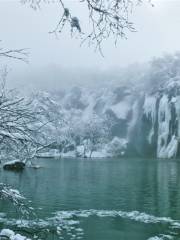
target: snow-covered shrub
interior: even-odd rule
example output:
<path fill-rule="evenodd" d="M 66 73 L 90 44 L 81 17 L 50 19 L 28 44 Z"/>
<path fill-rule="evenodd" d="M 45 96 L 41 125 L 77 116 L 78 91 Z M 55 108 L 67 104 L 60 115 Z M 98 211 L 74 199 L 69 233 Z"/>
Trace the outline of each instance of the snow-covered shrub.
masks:
<path fill-rule="evenodd" d="M 5 184 L 1 183 L 0 184 L 0 201 L 8 201 L 14 205 L 20 213 L 22 215 L 25 217 L 29 217 L 29 214 L 32 213 L 32 208 L 27 205 L 25 197 L 21 194 L 20 193 L 18 190 L 14 189 L 13 189 L 9 186 Z"/>
<path fill-rule="evenodd" d="M 113 156 L 124 156 L 126 152 L 127 145 L 128 143 L 126 139 L 118 138 L 119 137 L 114 137 L 111 142 L 107 145 L 106 150 L 108 155 Z"/>

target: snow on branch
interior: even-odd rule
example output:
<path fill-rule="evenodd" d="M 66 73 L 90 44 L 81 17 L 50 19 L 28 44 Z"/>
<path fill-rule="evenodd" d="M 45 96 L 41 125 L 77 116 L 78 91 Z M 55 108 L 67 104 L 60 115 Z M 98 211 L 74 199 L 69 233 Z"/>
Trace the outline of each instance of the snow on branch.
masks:
<path fill-rule="evenodd" d="M 93 45 L 94 47 L 102 53 L 101 49 L 102 43 L 106 40 L 110 38 L 114 39 L 115 44 L 117 44 L 118 39 L 126 38 L 128 32 L 134 32 L 136 31 L 133 23 L 130 18 L 133 10 L 136 6 L 141 4 L 145 2 L 149 2 L 153 6 L 150 0 L 83 0 L 79 1 L 79 6 L 84 4 L 87 10 L 87 14 L 89 19 L 89 24 L 82 29 L 80 22 L 82 22 L 76 14 L 74 15 L 66 4 L 64 0 L 58 0 L 55 2 L 59 3 L 62 13 L 59 18 L 59 20 L 54 29 L 49 32 L 56 35 L 60 34 L 65 26 L 69 25 L 71 32 L 72 37 L 74 34 L 79 35 L 82 40 L 82 44 L 87 41 L 89 46 Z M 27 4 L 34 9 L 39 9 L 42 3 L 52 3 L 55 1 L 37 0 L 21 0 L 21 3 Z"/>
<path fill-rule="evenodd" d="M 9 186 L 2 183 L 0 183 L 0 199 L 3 199 L 10 200 L 15 206 L 20 205 L 21 205 L 22 201 L 24 201 L 25 198 L 19 193 L 20 192 L 14 189 L 11 189 Z"/>
<path fill-rule="evenodd" d="M 1 71 L 0 78 L 0 140 L 0 151 L 2 155 L 7 156 L 13 160 L 17 159 L 24 162 L 31 161 L 35 156 L 39 149 L 45 148 L 48 144 L 44 144 L 40 141 L 42 129 L 44 125 L 43 120 L 41 124 L 40 118 L 42 114 L 40 111 L 36 111 L 33 107 L 33 100 L 24 98 L 20 96 L 15 90 L 8 90 L 6 87 L 6 79 L 8 72 L 6 68 Z"/>
<path fill-rule="evenodd" d="M 25 197 L 22 195 L 21 195 L 19 191 L 15 189 L 12 189 L 10 186 L 3 183 L 0 183 L 0 200 L 8 201 L 12 203 L 18 210 L 22 215 L 28 217 L 31 212 L 32 212 L 32 208 L 31 208 L 27 206 Z"/>
<path fill-rule="evenodd" d="M 11 58 L 14 59 L 22 61 L 27 63 L 28 62 L 27 58 L 28 56 L 28 52 L 26 48 L 16 49 L 8 49 L 0 48 L 0 58 L 3 57 Z"/>

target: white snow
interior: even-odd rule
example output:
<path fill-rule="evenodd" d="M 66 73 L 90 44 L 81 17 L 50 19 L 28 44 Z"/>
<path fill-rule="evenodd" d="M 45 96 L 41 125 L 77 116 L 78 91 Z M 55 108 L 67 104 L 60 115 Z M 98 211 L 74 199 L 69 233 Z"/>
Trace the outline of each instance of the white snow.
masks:
<path fill-rule="evenodd" d="M 152 95 L 150 96 L 146 95 L 145 98 L 143 109 L 146 116 L 148 118 L 150 117 L 152 121 L 153 125 L 155 123 L 156 115 L 156 100 L 157 102 L 156 96 Z"/>
<path fill-rule="evenodd" d="M 133 103 L 132 108 L 132 118 L 130 122 L 129 121 L 128 132 L 127 137 L 128 141 L 130 140 L 131 136 L 132 133 L 135 127 L 139 117 L 139 107 L 138 100 L 137 100 Z"/>
<path fill-rule="evenodd" d="M 178 96 L 176 97 L 175 106 L 177 116 L 178 124 L 178 136 L 180 140 L 180 96 Z"/>
<path fill-rule="evenodd" d="M 69 151 L 65 153 L 62 153 L 61 156 L 63 158 L 75 158 L 76 156 L 76 155 L 75 151 Z"/>
<path fill-rule="evenodd" d="M 93 158 L 103 158 L 107 157 L 107 154 L 105 150 L 100 150 L 102 151 L 94 151 L 91 156 Z"/>
<path fill-rule="evenodd" d="M 105 149 L 106 153 L 105 155 L 110 157 L 115 156 L 115 157 L 119 156 L 123 156 L 125 153 L 126 147 L 127 149 L 128 140 L 123 138 L 114 137 L 111 142 L 106 145 Z"/>
<path fill-rule="evenodd" d="M 156 95 L 145 96 L 144 106 L 143 107 L 145 116 L 149 119 L 151 119 L 152 125 L 151 129 L 148 136 L 148 142 L 151 143 L 155 132 L 155 127 L 156 119 L 158 116 L 157 129 L 157 157 L 160 158 L 172 158 L 176 157 L 177 152 L 178 148 L 178 144 L 180 135 L 180 97 L 173 97 L 169 99 L 167 94 L 164 94 L 160 97 L 159 106 L 156 110 L 156 108 L 158 97 L 157 99 Z M 177 114 L 178 128 L 178 135 L 176 136 L 170 132 L 170 124 L 173 119 L 173 121 L 177 120 L 172 118 L 171 110 L 172 104 L 174 104 L 176 113 Z"/>
<path fill-rule="evenodd" d="M 144 113 L 148 119 L 150 118 L 152 122 L 152 127 L 148 137 L 149 144 L 150 143 L 152 142 L 152 138 L 154 134 L 155 129 L 154 129 L 156 118 L 156 100 L 157 102 L 156 96 L 153 95 L 151 96 L 146 95 L 145 98 L 144 105 L 143 107 Z"/>
<path fill-rule="evenodd" d="M 126 100 L 125 100 L 123 101 L 122 101 L 112 106 L 111 107 L 110 109 L 112 110 L 117 117 L 117 118 L 122 119 L 126 119 L 128 114 L 131 109 L 131 107 L 130 103 Z"/>
<path fill-rule="evenodd" d="M 15 234 L 15 232 L 9 229 L 3 229 L 0 233 L 0 238 L 2 236 L 6 236 L 7 237 L 11 240 L 30 240 L 30 239 L 26 237 L 19 234 Z"/>
<path fill-rule="evenodd" d="M 17 132 L 10 132 L 2 130 L 0 130 L 0 134 L 3 136 L 5 136 L 15 140 L 17 139 L 24 140 L 28 140 L 31 138 L 27 138 L 29 137 L 21 133 Z"/>
<path fill-rule="evenodd" d="M 170 131 L 170 122 L 172 117 L 171 114 L 170 104 L 168 99 L 167 95 L 163 95 L 161 99 L 160 99 L 158 115 L 158 138 L 157 153 L 157 157 L 162 158 L 171 158 L 176 156 L 178 144 L 178 140 L 176 136 L 171 136 L 171 139 L 169 143 L 168 142 L 168 138 L 170 134 L 169 129 Z"/>
<path fill-rule="evenodd" d="M 163 240 L 163 238 L 158 236 L 156 236 L 148 238 L 148 240 Z"/>
<path fill-rule="evenodd" d="M 40 157 L 41 159 L 41 157 L 44 158 L 54 158 L 58 157 L 56 158 L 61 157 L 62 154 L 57 150 L 55 149 L 50 149 L 52 150 L 48 150 L 47 152 L 44 152 L 36 154 L 36 157 Z"/>
<path fill-rule="evenodd" d="M 1 190 L 1 195 L 2 193 L 3 197 L 7 198 L 11 198 L 15 201 L 19 200 L 23 200 L 25 199 L 24 196 L 22 196 L 18 190 L 9 188 L 10 187 L 4 186 L 3 187 Z"/>
<path fill-rule="evenodd" d="M 177 137 L 173 135 L 171 139 L 171 140 L 167 146 L 166 151 L 167 158 L 171 158 L 176 157 L 178 146 L 178 141 Z"/>
<path fill-rule="evenodd" d="M 8 161 L 3 164 L 3 166 L 10 165 L 21 162 L 20 160 L 16 159 L 14 160 Z"/>
<path fill-rule="evenodd" d="M 171 218 L 167 217 L 160 217 L 137 211 L 130 211 L 130 212 L 118 210 L 104 210 L 90 209 L 88 210 L 81 210 L 61 211 L 55 212 L 52 217 L 47 218 L 43 220 L 41 219 L 35 221 L 29 220 L 4 219 L 4 223 L 5 223 L 9 226 L 23 227 L 28 228 L 37 227 L 49 229 L 49 228 L 54 227 L 57 229 L 57 234 L 59 235 L 61 234 L 61 230 L 69 232 L 77 237 L 84 234 L 84 229 L 79 226 L 83 218 L 88 218 L 92 216 L 95 216 L 99 218 L 118 218 L 127 219 L 141 223 L 148 224 L 160 224 L 166 226 L 167 232 L 158 235 L 150 238 L 148 240 L 164 239 L 165 240 L 172 239 L 170 234 L 172 234 L 180 230 L 180 222 Z M 2 235 L 2 233 L 6 235 L 11 236 L 10 240 L 28 240 L 23 236 L 19 235 L 8 229 L 3 229 L 0 234 Z"/>
<path fill-rule="evenodd" d="M 104 217 L 119 217 L 136 221 L 144 223 L 164 223 L 169 224 L 173 226 L 176 222 L 177 223 L 176 221 L 170 218 L 166 217 L 158 217 L 141 212 L 137 211 L 125 212 L 127 211 L 109 210 L 99 210 L 92 209 L 88 210 L 84 210 L 64 211 L 59 211 L 56 213 L 54 218 L 57 220 L 58 219 L 70 219 L 74 217 L 82 218 L 87 217 L 93 216 Z"/>
<path fill-rule="evenodd" d="M 160 236 L 156 236 L 148 238 L 148 240 L 170 240 L 174 239 L 174 237 L 170 235 L 162 234 L 158 235 Z"/>

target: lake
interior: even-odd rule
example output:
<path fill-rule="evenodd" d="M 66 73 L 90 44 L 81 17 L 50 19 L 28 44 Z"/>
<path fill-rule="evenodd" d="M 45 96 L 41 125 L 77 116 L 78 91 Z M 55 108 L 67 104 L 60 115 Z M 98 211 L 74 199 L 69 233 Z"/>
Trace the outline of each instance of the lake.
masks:
<path fill-rule="evenodd" d="M 26 221 L 16 221 L 19 216 L 15 209 L 8 203 L 0 201 L 0 212 L 8 215 L 0 220 L 0 227 L 8 227 L 17 231 L 23 228 L 27 234 L 42 234 L 41 239 L 63 239 L 71 240 L 75 239 L 94 240 L 117 240 L 180 239 L 180 160 L 140 159 L 47 159 L 38 159 L 38 164 L 43 167 L 39 169 L 27 168 L 21 173 L 6 171 L 0 169 L 0 181 L 12 185 L 12 187 L 20 190 L 28 200 L 32 201 L 29 205 L 33 207 L 38 218 L 35 222 L 31 220 L 32 216 Z"/>

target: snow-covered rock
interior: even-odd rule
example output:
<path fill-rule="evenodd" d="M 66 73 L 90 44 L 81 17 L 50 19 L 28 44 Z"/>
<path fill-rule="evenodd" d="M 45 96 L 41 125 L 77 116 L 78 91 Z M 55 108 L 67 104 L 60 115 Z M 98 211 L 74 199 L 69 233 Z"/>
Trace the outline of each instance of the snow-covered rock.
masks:
<path fill-rule="evenodd" d="M 5 229 L 1 230 L 0 234 L 0 238 L 5 239 L 5 238 L 11 240 L 30 240 L 30 239 L 26 237 L 19 234 L 15 234 L 15 232 L 9 229 Z"/>
<path fill-rule="evenodd" d="M 15 171 L 19 170 L 23 170 L 25 167 L 25 163 L 21 161 L 17 160 L 12 160 L 14 161 L 9 161 L 3 164 L 3 169 L 6 170 L 17 170 Z"/>

